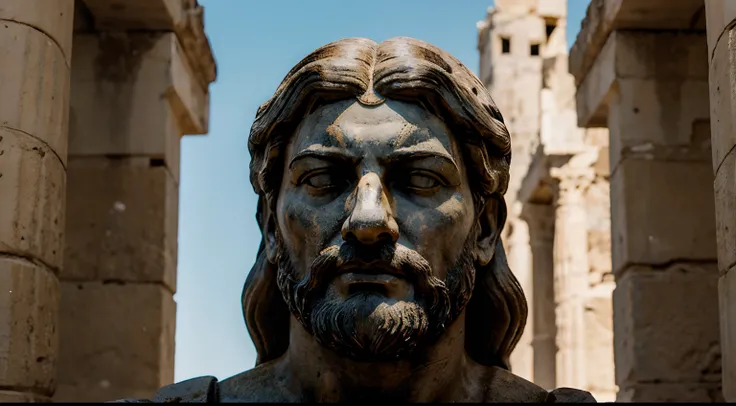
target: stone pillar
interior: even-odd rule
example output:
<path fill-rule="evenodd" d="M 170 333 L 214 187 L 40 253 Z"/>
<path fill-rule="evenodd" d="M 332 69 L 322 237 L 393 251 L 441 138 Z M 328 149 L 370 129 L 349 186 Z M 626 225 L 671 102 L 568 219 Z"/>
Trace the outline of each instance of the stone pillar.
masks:
<path fill-rule="evenodd" d="M 58 401 L 100 401 L 124 398 L 150 398 L 159 387 L 174 382 L 175 303 L 178 219 L 179 147 L 182 134 L 201 134 L 207 131 L 207 85 L 196 78 L 193 67 L 174 32 L 109 32 L 77 33 L 74 38 L 75 56 L 72 67 L 70 150 L 65 259 L 67 266 L 61 276 L 61 347 Z"/>
<path fill-rule="evenodd" d="M 0 3 L 0 402 L 48 401 L 55 390 L 57 373 L 59 284 L 57 276 L 61 269 L 64 241 L 64 206 L 66 186 L 69 81 L 74 0 L 5 0 Z"/>
<path fill-rule="evenodd" d="M 557 180 L 557 197 L 555 207 L 554 244 L 554 289 L 557 332 L 556 385 L 567 387 L 583 387 L 587 386 L 586 377 L 585 330 L 584 324 L 585 300 L 588 289 L 588 267 L 587 226 L 584 193 L 586 186 L 594 179 L 591 171 L 563 167 L 550 169 L 550 175 Z"/>
<path fill-rule="evenodd" d="M 532 287 L 532 316 L 528 325 L 532 326 L 533 375 L 534 383 L 548 390 L 556 388 L 556 355 L 557 351 L 556 336 L 554 288 L 554 231 L 555 211 L 552 205 L 526 203 L 523 208 L 522 215 L 524 220 L 528 223 L 533 262 Z"/>
<path fill-rule="evenodd" d="M 725 401 L 736 402 L 736 96 L 736 3 L 730 0 L 709 0 L 705 2 L 710 66 L 710 91 L 712 160 L 715 182 L 716 231 L 718 248 L 720 331 L 722 358 L 722 382 Z"/>
<path fill-rule="evenodd" d="M 618 401 L 720 401 L 720 356 L 717 289 L 716 234 L 710 152 L 708 76 L 706 40 L 703 33 L 656 31 L 611 31 L 588 72 L 575 71 L 578 80 L 577 105 L 581 125 L 591 127 L 607 124 L 610 132 L 612 256 L 616 287 L 613 298 L 616 381 L 619 387 Z M 592 49 L 573 48 L 572 56 L 595 55 Z M 580 36 L 576 48 L 588 37 Z"/>
<path fill-rule="evenodd" d="M 530 322 L 533 318 L 534 297 L 532 283 L 532 262 L 529 229 L 527 222 L 517 217 L 509 218 L 507 225 L 512 230 L 507 241 L 508 250 L 507 255 L 509 266 L 521 285 L 527 299 L 528 307 L 527 323 L 521 338 L 511 355 L 510 360 L 513 373 L 531 381 L 535 379 L 533 375 L 533 367 L 534 361 L 532 344 L 534 325 Z"/>

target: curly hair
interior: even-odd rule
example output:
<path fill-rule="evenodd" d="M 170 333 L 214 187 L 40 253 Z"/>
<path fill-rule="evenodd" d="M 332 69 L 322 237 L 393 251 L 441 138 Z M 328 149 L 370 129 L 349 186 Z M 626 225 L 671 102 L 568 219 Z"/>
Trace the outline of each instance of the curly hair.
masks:
<path fill-rule="evenodd" d="M 505 223 L 506 208 L 503 196 L 508 185 L 511 154 L 510 136 L 499 111 L 486 88 L 471 71 L 458 60 L 444 51 L 425 42 L 411 38 L 398 37 L 379 43 L 361 38 L 343 39 L 323 46 L 308 55 L 290 70 L 272 97 L 258 109 L 250 133 L 248 146 L 251 154 L 250 179 L 255 192 L 259 195 L 257 218 L 261 231 L 274 210 L 283 174 L 283 152 L 298 123 L 319 105 L 352 98 L 364 100 L 377 93 L 382 97 L 418 104 L 444 120 L 453 133 L 469 165 L 469 181 L 475 203 L 481 206 L 490 199 L 496 199 L 499 207 L 499 228 Z M 467 307 L 465 348 L 470 358 L 481 364 L 509 369 L 509 356 L 521 337 L 527 317 L 527 303 L 520 285 L 508 266 L 500 237 L 496 242 L 494 258 L 485 266 L 476 265 L 476 283 Z M 248 330 L 258 353 L 256 365 L 278 358 L 287 350 L 289 343 L 289 310 L 278 289 L 276 265 L 268 263 L 262 239 L 256 261 L 246 280 L 242 297 L 243 311 Z"/>

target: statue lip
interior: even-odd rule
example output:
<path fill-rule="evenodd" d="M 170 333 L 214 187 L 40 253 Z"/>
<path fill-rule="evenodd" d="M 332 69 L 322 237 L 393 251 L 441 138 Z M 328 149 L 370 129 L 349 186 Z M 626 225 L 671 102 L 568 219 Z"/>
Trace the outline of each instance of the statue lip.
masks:
<path fill-rule="evenodd" d="M 353 294 L 362 293 L 373 292 L 388 298 L 399 299 L 407 299 L 413 297 L 413 291 L 412 284 L 408 281 L 406 273 L 399 269 L 397 269 L 382 261 L 374 261 L 370 263 L 359 261 L 357 262 L 349 263 L 339 268 L 336 277 L 337 289 L 344 297 L 348 297 Z"/>
<path fill-rule="evenodd" d="M 362 275 L 371 276 L 374 280 L 376 276 L 383 275 L 387 275 L 401 279 L 408 279 L 406 273 L 402 270 L 394 267 L 383 261 L 373 261 L 369 262 L 359 261 L 350 261 L 340 266 L 336 275 L 338 277 L 347 274 Z M 375 283 L 380 283 L 377 279 Z"/>

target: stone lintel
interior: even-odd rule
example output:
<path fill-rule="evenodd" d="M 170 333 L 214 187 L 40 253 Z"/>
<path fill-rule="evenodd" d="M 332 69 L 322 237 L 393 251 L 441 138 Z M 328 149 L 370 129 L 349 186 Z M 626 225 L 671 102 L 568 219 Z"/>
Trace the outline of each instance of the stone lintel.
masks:
<path fill-rule="evenodd" d="M 93 17 L 95 28 L 100 31 L 123 31 L 127 30 L 144 31 L 174 31 L 193 69 L 194 75 L 198 80 L 201 86 L 205 88 L 216 79 L 216 65 L 209 41 L 204 31 L 204 8 L 195 0 L 128 0 L 124 2 L 108 0 L 83 0 Z"/>
<path fill-rule="evenodd" d="M 618 29 L 659 30 L 680 30 L 705 32 L 705 14 L 703 0 L 592 0 L 589 5 L 576 40 L 570 51 L 570 72 L 576 77 L 576 84 L 580 85 L 587 75 L 601 52 L 610 34 Z"/>
<path fill-rule="evenodd" d="M 681 131 L 687 131 L 692 121 L 692 115 L 702 118 L 708 118 L 707 99 L 708 67 L 707 63 L 705 37 L 704 33 L 687 33 L 670 31 L 660 32 L 617 30 L 610 35 L 586 77 L 579 85 L 576 98 L 579 127 L 609 127 L 613 133 L 617 128 L 615 124 L 610 125 L 610 106 L 616 102 L 623 103 L 624 113 L 630 116 L 630 121 L 655 122 L 669 112 L 675 113 L 679 107 L 689 114 L 681 117 L 690 119 Z M 663 107 L 675 103 L 668 111 L 660 111 Z M 684 124 L 674 120 L 671 125 Z M 624 122 L 621 116 L 615 121 Z M 692 101 L 693 106 L 683 105 Z"/>
<path fill-rule="evenodd" d="M 73 62 L 72 82 L 74 90 L 71 97 L 69 156 L 109 155 L 120 156 L 146 156 L 152 159 L 163 159 L 178 180 L 180 135 L 190 133 L 205 134 L 208 128 L 209 96 L 206 90 L 193 81 L 185 58 L 181 58 L 180 45 L 172 33 L 104 33 L 100 34 L 76 34 L 74 47 L 79 51 Z"/>
<path fill-rule="evenodd" d="M 540 204 L 542 205 L 553 204 L 555 199 L 555 187 L 556 181 L 550 175 L 551 168 L 558 168 L 563 166 L 572 158 L 573 154 L 545 154 L 544 147 L 540 145 L 532 156 L 531 163 L 527 172 L 521 183 L 516 199 L 525 205 L 530 204 Z"/>

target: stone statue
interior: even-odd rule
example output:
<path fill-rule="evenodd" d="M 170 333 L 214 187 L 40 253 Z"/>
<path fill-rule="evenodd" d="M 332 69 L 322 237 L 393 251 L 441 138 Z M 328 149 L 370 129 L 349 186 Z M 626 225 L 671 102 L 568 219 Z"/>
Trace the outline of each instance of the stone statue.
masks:
<path fill-rule="evenodd" d="M 524 330 L 528 309 L 522 289 L 507 265 L 499 235 L 506 218 L 505 193 L 509 177 L 511 141 L 501 115 L 483 84 L 457 59 L 430 44 L 411 38 L 394 38 L 378 44 L 368 39 L 353 38 L 333 42 L 314 51 L 291 69 L 270 100 L 259 108 L 249 136 L 251 182 L 259 198 L 257 218 L 263 236 L 257 259 L 245 283 L 242 301 L 246 324 L 258 352 L 256 367 L 220 382 L 214 377 L 200 377 L 162 388 L 153 401 L 184 402 L 366 402 L 596 402 L 588 392 L 571 389 L 545 390 L 509 372 L 509 356 Z"/>

